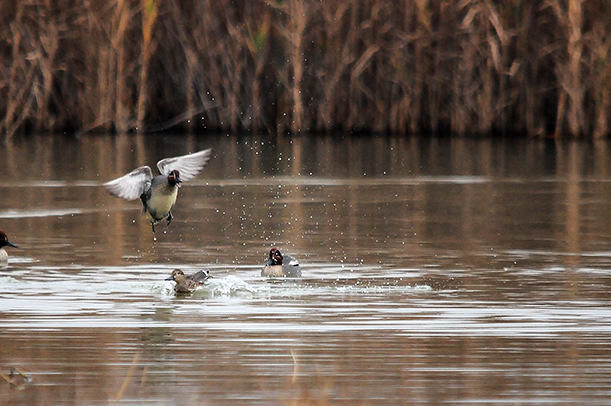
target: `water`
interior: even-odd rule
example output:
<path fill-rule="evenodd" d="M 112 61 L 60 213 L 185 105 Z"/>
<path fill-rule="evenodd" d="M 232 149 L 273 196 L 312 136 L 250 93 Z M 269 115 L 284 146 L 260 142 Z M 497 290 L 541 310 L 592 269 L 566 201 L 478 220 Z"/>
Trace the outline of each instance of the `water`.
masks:
<path fill-rule="evenodd" d="M 509 141 L 464 139 L 301 137 L 273 139 L 253 136 L 183 137 L 92 136 L 75 139 L 68 137 L 35 137 L 11 141 L 0 148 L 0 226 L 21 249 L 10 249 L 9 269 L 0 270 L 0 405 L 57 405 L 346 404 L 608 404 L 611 400 L 611 303 L 608 298 L 611 264 L 611 165 L 608 142 Z M 100 185 L 140 165 L 210 146 L 215 154 L 204 173 L 182 186 L 171 226 L 160 224 L 153 235 L 147 218 L 140 215 L 139 203 L 111 198 Z M 301 260 L 304 278 L 297 281 L 269 281 L 258 276 L 271 244 Z M 215 277 L 192 295 L 176 296 L 166 278 L 175 267 L 190 273 L 206 267 Z"/>

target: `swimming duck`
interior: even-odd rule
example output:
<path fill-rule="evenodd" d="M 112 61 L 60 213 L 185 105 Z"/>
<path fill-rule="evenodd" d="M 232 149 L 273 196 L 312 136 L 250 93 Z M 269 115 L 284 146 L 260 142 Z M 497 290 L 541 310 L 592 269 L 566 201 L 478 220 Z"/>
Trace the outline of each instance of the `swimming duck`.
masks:
<path fill-rule="evenodd" d="M 171 211 L 177 199 L 178 189 L 183 181 L 187 181 L 195 177 L 204 167 L 210 159 L 211 149 L 207 149 L 195 153 L 177 157 L 161 159 L 157 164 L 160 175 L 153 177 L 150 166 L 142 166 L 121 177 L 103 184 L 113 196 L 130 200 L 141 199 L 143 207 L 143 214 L 148 212 L 152 218 L 151 226 L 154 233 L 156 224 L 166 218 L 168 226 L 174 218 Z"/>
<path fill-rule="evenodd" d="M 17 248 L 19 247 L 9 241 L 7 235 L 2 231 L 0 231 L 0 267 L 6 267 L 8 263 L 8 255 L 6 251 L 5 251 L 3 247 L 7 246 Z"/>
<path fill-rule="evenodd" d="M 297 260 L 287 255 L 283 255 L 275 246 L 270 251 L 268 261 L 262 271 L 260 276 L 277 277 L 286 277 L 297 278 L 301 277 L 301 270 Z"/>
<path fill-rule="evenodd" d="M 172 280 L 176 282 L 174 289 L 177 293 L 188 293 L 192 292 L 199 286 L 203 285 L 206 280 L 212 277 L 208 270 L 201 270 L 196 273 L 192 275 L 186 276 L 182 270 L 178 269 L 174 269 L 170 277 L 169 277 L 164 280 Z"/>

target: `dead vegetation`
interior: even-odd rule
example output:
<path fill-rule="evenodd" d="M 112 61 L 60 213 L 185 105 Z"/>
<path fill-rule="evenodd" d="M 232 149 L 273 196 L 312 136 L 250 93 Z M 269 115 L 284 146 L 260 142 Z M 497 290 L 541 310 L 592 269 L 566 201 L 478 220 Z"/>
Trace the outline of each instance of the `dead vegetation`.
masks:
<path fill-rule="evenodd" d="M 611 19 L 611 3 L 602 1 L 560 0 L 495 2 L 491 0 L 442 1 L 438 0 L 327 0 L 323 1 L 287 0 L 238 2 L 226 0 L 123 0 L 99 1 L 67 0 L 28 0 L 0 3 L 0 128 L 7 138 L 21 132 L 155 131 L 167 128 L 192 131 L 330 132 L 334 130 L 402 134 L 525 134 L 531 136 L 564 136 L 604 137 L 609 133 L 611 104 Z"/>

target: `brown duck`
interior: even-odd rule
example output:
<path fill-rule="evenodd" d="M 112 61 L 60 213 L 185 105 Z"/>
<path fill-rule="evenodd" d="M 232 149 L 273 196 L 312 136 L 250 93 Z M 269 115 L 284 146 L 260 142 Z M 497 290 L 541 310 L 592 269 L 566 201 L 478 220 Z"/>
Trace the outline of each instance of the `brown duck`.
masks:
<path fill-rule="evenodd" d="M 210 275 L 208 270 L 201 270 L 194 274 L 186 276 L 182 270 L 178 269 L 174 269 L 170 277 L 169 277 L 164 280 L 173 280 L 176 284 L 173 290 L 178 293 L 189 293 L 194 291 L 198 286 L 202 286 L 206 280 L 212 277 Z"/>

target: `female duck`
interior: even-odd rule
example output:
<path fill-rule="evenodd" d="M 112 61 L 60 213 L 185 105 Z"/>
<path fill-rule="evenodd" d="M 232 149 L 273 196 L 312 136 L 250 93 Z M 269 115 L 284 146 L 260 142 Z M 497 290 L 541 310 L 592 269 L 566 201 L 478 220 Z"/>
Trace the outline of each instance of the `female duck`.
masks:
<path fill-rule="evenodd" d="M 0 231 L 0 267 L 6 267 L 8 264 L 8 255 L 4 248 L 6 246 L 17 248 L 19 247 L 9 241 L 7 235 L 2 231 Z"/>
<path fill-rule="evenodd" d="M 301 278 L 301 270 L 297 260 L 287 255 L 283 255 L 275 246 L 270 251 L 268 260 L 261 273 L 261 276 L 274 277 L 278 277 Z"/>
<path fill-rule="evenodd" d="M 186 276 L 183 271 L 179 269 L 174 269 L 170 277 L 169 277 L 164 280 L 172 280 L 176 282 L 174 289 L 177 293 L 188 293 L 192 292 L 199 286 L 203 285 L 205 281 L 212 277 L 210 275 L 208 270 L 201 270 L 196 273 L 192 275 Z"/>

